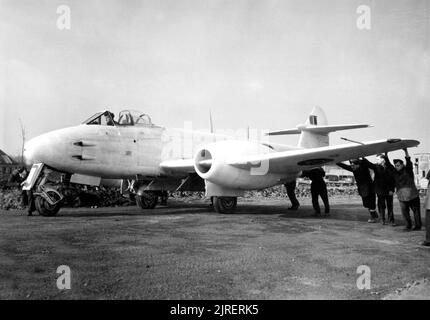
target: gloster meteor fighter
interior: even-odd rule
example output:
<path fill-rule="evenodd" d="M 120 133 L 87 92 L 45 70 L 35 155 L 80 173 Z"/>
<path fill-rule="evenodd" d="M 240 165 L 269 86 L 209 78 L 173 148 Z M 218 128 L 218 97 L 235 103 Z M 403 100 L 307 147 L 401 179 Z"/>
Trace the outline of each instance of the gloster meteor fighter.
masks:
<path fill-rule="evenodd" d="M 100 185 L 105 183 L 120 182 L 123 191 L 127 191 L 144 211 L 155 208 L 159 197 L 169 191 L 205 191 L 206 197 L 212 197 L 215 211 L 222 213 L 231 213 L 235 210 L 238 197 L 243 195 L 245 190 L 261 189 L 285 183 L 297 178 L 303 170 L 385 152 L 417 146 L 419 142 L 415 140 L 389 139 L 366 142 L 355 142 L 339 145 L 329 146 L 329 133 L 334 131 L 369 127 L 361 124 L 328 125 L 322 108 L 316 107 L 312 111 L 305 123 L 295 128 L 267 133 L 270 135 L 300 134 L 298 146 L 290 146 L 266 141 L 231 139 L 225 136 L 183 129 L 169 129 L 153 124 L 149 116 L 140 112 L 128 110 L 120 112 L 117 118 L 108 110 L 97 113 L 79 125 L 49 132 L 34 138 L 25 145 L 24 157 L 27 163 L 34 165 L 23 189 L 33 189 L 37 209 L 41 215 L 55 215 L 62 205 L 66 186 L 72 183 L 92 185 Z M 52 175 L 60 175 L 62 179 L 51 179 Z"/>

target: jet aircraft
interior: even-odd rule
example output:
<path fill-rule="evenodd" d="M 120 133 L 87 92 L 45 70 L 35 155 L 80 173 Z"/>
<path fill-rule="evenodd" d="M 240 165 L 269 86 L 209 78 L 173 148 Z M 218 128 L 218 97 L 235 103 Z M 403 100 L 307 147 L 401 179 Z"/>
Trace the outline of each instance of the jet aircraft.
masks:
<path fill-rule="evenodd" d="M 369 127 L 361 124 L 328 125 L 324 110 L 315 106 L 304 124 L 292 129 L 270 132 L 266 135 L 300 134 L 297 147 L 268 141 L 235 139 L 220 135 L 183 129 L 171 129 L 155 125 L 147 114 L 131 110 L 120 111 L 117 120 L 109 109 L 97 113 L 79 125 L 45 133 L 28 141 L 25 146 L 24 154 L 27 164 L 34 164 L 23 189 L 33 189 L 37 209 L 42 216 L 56 215 L 63 203 L 65 186 L 74 183 L 96 186 L 106 184 L 119 183 L 123 191 L 127 191 L 144 211 L 155 208 L 159 198 L 168 191 L 205 191 L 206 197 L 212 197 L 215 211 L 221 213 L 231 213 L 235 211 L 238 197 L 243 196 L 245 190 L 261 189 L 285 183 L 297 178 L 303 170 L 384 152 L 417 146 L 419 142 L 415 140 L 391 139 L 336 145 L 329 145 L 329 132 Z M 51 179 L 57 174 L 61 174 L 61 179 Z"/>

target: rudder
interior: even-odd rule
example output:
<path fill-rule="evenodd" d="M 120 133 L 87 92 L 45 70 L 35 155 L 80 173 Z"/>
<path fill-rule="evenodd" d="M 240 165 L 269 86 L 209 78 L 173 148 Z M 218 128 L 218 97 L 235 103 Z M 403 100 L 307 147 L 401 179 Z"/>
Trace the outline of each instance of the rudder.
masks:
<path fill-rule="evenodd" d="M 322 108 L 316 105 L 312 110 L 307 119 L 304 126 L 299 126 L 298 128 L 301 132 L 300 137 L 298 143 L 298 147 L 303 148 L 312 148 L 328 146 L 329 144 L 329 139 L 328 132 L 315 132 L 306 129 L 318 126 L 327 126 L 328 124 L 326 115 Z"/>

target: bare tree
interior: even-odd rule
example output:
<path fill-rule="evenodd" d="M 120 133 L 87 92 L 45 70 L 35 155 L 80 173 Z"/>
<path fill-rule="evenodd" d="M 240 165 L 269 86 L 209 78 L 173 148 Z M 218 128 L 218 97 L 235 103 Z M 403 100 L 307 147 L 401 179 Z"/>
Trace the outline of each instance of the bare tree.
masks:
<path fill-rule="evenodd" d="M 21 150 L 21 162 L 24 162 L 23 154 L 24 152 L 24 148 L 26 137 L 26 131 L 22 121 L 20 117 L 19 119 L 21 130 L 22 143 Z"/>

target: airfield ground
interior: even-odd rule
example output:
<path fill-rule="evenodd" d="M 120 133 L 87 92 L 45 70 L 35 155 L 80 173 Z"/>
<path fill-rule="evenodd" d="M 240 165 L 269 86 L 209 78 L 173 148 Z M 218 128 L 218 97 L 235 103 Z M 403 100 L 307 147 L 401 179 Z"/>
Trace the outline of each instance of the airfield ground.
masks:
<path fill-rule="evenodd" d="M 225 215 L 214 213 L 205 200 L 185 201 L 169 200 L 169 206 L 157 208 L 145 215 L 136 207 L 62 209 L 56 217 L 27 216 L 20 210 L 0 211 L 0 299 L 404 299 L 411 298 L 430 299 L 430 249 L 418 245 L 424 238 L 424 231 L 404 232 L 398 203 L 395 207 L 396 217 L 400 225 L 395 227 L 367 223 L 367 212 L 361 207 L 359 199 L 332 200 L 332 212 L 330 218 L 315 218 L 308 199 L 298 212 L 287 211 L 288 200 L 244 199 L 239 202 L 237 214 Z M 61 291 L 56 287 L 57 269 L 62 264 L 71 268 L 71 289 Z M 371 289 L 362 291 L 357 288 L 357 268 L 361 265 L 369 266 L 371 273 Z"/>

